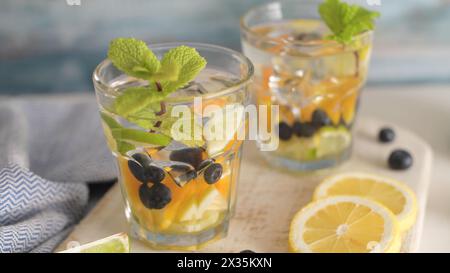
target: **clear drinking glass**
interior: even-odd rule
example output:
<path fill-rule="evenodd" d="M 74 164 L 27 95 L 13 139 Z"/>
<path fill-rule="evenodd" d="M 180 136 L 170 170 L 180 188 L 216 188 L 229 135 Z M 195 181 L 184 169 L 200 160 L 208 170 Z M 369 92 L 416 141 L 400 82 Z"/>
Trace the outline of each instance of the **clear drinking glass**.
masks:
<path fill-rule="evenodd" d="M 171 249 L 197 249 L 205 243 L 226 236 L 230 217 L 236 198 L 236 185 L 239 174 L 242 146 L 242 141 L 235 138 L 231 139 L 206 141 L 188 143 L 172 140 L 170 144 L 165 146 L 148 145 L 135 140 L 127 141 L 133 145 L 132 149 L 123 153 L 124 145 L 118 139 L 118 133 L 131 129 L 147 132 L 141 125 L 149 121 L 122 117 L 114 113 L 112 106 L 116 98 L 127 87 L 147 84 L 146 82 L 126 75 L 117 69 L 109 60 L 104 60 L 94 71 L 93 78 L 96 94 L 103 122 L 104 131 L 110 148 L 117 162 L 119 180 L 125 205 L 125 214 L 131 228 L 131 235 L 148 243 L 154 248 Z M 209 106 L 213 105 L 222 109 L 229 105 L 233 109 L 245 106 L 249 97 L 248 86 L 253 74 L 253 66 L 247 58 L 232 50 L 212 45 L 192 43 L 170 43 L 149 46 L 160 59 L 169 49 L 182 45 L 193 47 L 207 60 L 207 66 L 188 86 L 173 93 L 162 102 L 157 118 L 161 132 L 171 118 L 171 111 L 177 106 L 184 106 L 194 116 Z M 156 184 L 142 182 L 138 177 L 143 174 L 163 177 L 159 191 L 151 190 Z M 212 124 L 223 126 L 222 120 L 204 117 L 199 120 L 205 127 Z M 159 201 L 167 199 L 171 200 L 161 208 L 149 207 L 149 198 L 155 198 Z M 245 126 L 245 115 L 240 115 L 236 124 L 236 130 Z M 195 107 L 194 99 L 202 99 L 201 108 Z M 218 180 L 210 181 L 211 172 L 217 176 Z M 127 135 L 124 133 L 119 135 L 126 140 Z"/>
<path fill-rule="evenodd" d="M 280 143 L 278 149 L 272 152 L 263 152 L 270 163 L 296 170 L 313 170 L 335 166 L 349 158 L 351 153 L 352 135 L 351 130 L 356 115 L 360 92 L 365 84 L 372 47 L 372 32 L 368 31 L 359 35 L 349 44 L 345 46 L 334 41 L 324 39 L 330 32 L 320 17 L 317 6 L 323 1 L 305 0 L 292 0 L 266 4 L 250 10 L 241 18 L 241 37 L 244 54 L 250 58 L 255 68 L 255 79 L 251 89 L 256 103 L 260 105 L 279 105 L 279 123 L 275 127 L 274 133 L 279 137 Z"/>

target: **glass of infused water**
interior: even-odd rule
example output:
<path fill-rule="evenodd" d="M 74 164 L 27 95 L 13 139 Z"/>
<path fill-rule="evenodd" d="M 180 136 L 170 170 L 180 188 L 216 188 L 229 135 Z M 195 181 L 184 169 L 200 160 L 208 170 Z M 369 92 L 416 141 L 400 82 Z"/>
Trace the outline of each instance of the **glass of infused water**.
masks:
<path fill-rule="evenodd" d="M 317 8 L 322 1 L 306 0 L 294 1 L 286 1 L 269 3 L 250 10 L 241 18 L 241 37 L 244 54 L 250 58 L 255 68 L 255 79 L 251 89 L 255 102 L 260 105 L 279 105 L 279 122 L 273 126 L 273 131 L 279 139 L 279 147 L 275 151 L 263 153 L 270 163 L 290 169 L 304 171 L 315 170 L 334 166 L 348 159 L 351 153 L 352 141 L 351 129 L 356 117 L 360 93 L 365 83 L 371 53 L 373 32 L 369 30 L 356 35 L 350 43 L 344 45 L 333 40 L 326 39 L 330 34 L 330 30 L 320 16 Z"/>
<path fill-rule="evenodd" d="M 160 60 L 168 52 L 182 45 L 195 49 L 206 61 L 206 66 L 188 83 L 156 103 L 149 103 L 144 108 L 141 104 L 151 97 L 120 99 L 123 94 L 134 88 L 149 86 L 153 88 L 152 92 L 165 92 L 166 85 L 160 83 L 141 79 L 125 74 L 108 59 L 99 64 L 93 75 L 93 79 L 104 130 L 107 141 L 118 165 L 118 177 L 125 205 L 125 214 L 131 228 L 131 235 L 158 249 L 197 249 L 208 242 L 226 236 L 231 214 L 236 198 L 236 185 L 239 175 L 242 147 L 242 141 L 236 138 L 237 132 L 244 127 L 246 122 L 243 107 L 249 102 L 248 86 L 253 74 L 253 67 L 249 60 L 241 54 L 232 50 L 213 45 L 190 43 L 168 43 L 148 46 Z M 227 130 L 222 138 L 206 139 L 203 134 L 207 128 L 228 126 L 233 121 L 232 130 Z M 175 124 L 182 119 L 187 119 L 193 130 L 200 126 L 199 136 L 185 130 L 174 130 Z M 168 67 L 177 71 L 177 77 L 182 78 L 190 69 Z M 223 115 L 205 115 L 208 107 L 212 107 L 216 113 L 223 113 Z M 132 71 L 139 72 L 149 70 L 137 65 Z M 179 110 L 186 112 L 188 117 L 178 117 Z M 128 111 L 139 105 L 139 111 Z M 166 70 L 161 69 L 160 78 Z M 143 94 L 136 91 L 137 96 Z"/>

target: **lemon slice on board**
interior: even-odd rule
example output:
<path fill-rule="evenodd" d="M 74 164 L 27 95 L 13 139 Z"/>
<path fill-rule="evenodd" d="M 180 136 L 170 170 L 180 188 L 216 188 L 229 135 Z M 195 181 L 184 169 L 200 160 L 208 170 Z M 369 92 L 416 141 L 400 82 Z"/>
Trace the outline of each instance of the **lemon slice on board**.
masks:
<path fill-rule="evenodd" d="M 129 253 L 130 251 L 129 236 L 125 233 L 120 233 L 96 241 L 65 250 L 59 253 Z"/>
<path fill-rule="evenodd" d="M 316 189 L 314 195 L 315 200 L 325 197 L 337 195 L 347 195 L 358 196 L 372 199 L 382 204 L 393 212 L 399 223 L 399 227 L 401 231 L 405 231 L 411 228 L 416 221 L 417 213 L 417 202 L 414 192 L 405 184 L 396 180 L 372 174 L 351 172 L 334 175 L 327 177 Z"/>
<path fill-rule="evenodd" d="M 294 217 L 291 223 L 289 235 L 289 247 L 292 252 L 313 253 L 356 253 L 379 252 L 399 252 L 401 245 L 401 237 L 398 228 L 397 220 L 391 211 L 380 204 L 371 200 L 353 196 L 336 196 L 318 200 L 308 205 L 297 213 Z"/>

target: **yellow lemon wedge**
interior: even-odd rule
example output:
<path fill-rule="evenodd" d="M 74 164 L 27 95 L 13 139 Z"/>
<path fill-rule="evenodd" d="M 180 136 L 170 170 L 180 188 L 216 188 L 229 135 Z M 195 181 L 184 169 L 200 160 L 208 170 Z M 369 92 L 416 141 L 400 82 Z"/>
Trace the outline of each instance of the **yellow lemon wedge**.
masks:
<path fill-rule="evenodd" d="M 297 213 L 294 217 L 291 223 L 289 235 L 289 247 L 292 252 L 307 253 L 344 253 L 399 252 L 401 247 L 401 240 L 397 220 L 391 211 L 380 204 L 372 200 L 354 196 L 335 196 L 317 200 L 309 204 Z"/>
<path fill-rule="evenodd" d="M 374 200 L 380 203 L 389 209 L 396 216 L 399 223 L 400 232 L 406 231 L 410 229 L 416 221 L 417 213 L 417 201 L 414 193 L 406 184 L 392 179 L 372 174 L 364 173 L 348 172 L 331 176 L 325 179 L 316 189 L 314 195 L 315 200 L 329 196 L 344 195 L 358 196 Z"/>

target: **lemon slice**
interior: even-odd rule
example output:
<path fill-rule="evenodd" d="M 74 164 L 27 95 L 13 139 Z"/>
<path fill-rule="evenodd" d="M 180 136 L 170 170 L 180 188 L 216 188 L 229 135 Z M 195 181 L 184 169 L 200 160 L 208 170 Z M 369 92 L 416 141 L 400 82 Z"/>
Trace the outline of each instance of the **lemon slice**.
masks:
<path fill-rule="evenodd" d="M 314 199 L 335 195 L 346 195 L 359 196 L 372 199 L 382 204 L 393 212 L 398 219 L 400 231 L 404 231 L 409 230 L 415 222 L 417 214 L 417 202 L 414 192 L 405 184 L 396 180 L 372 174 L 349 172 L 334 175 L 325 179 L 316 189 L 314 195 Z"/>
<path fill-rule="evenodd" d="M 128 235 L 125 233 L 120 233 L 96 241 L 65 250 L 59 253 L 130 253 L 130 247 Z"/>
<path fill-rule="evenodd" d="M 199 197 L 195 196 L 186 204 L 182 206 L 183 208 L 180 213 L 179 217 L 179 221 L 193 221 L 199 219 L 201 219 L 206 211 L 216 211 L 225 210 L 227 207 L 227 203 L 220 193 L 216 187 L 210 187 Z"/>
<path fill-rule="evenodd" d="M 179 222 L 172 224 L 170 228 L 171 230 L 172 231 L 182 233 L 187 233 L 198 232 L 211 228 L 215 226 L 219 223 L 221 217 L 220 216 L 220 212 L 216 211 L 206 211 L 203 216 L 204 217 L 194 220 Z"/>
<path fill-rule="evenodd" d="M 294 252 L 316 252 L 320 253 L 339 252 L 348 253 L 387 252 L 399 252 L 401 246 L 399 233 L 396 219 L 392 212 L 379 203 L 371 200 L 353 196 L 336 196 L 318 200 L 308 205 L 296 214 L 290 226 L 289 239 L 290 250 Z"/>
<path fill-rule="evenodd" d="M 214 111 L 209 112 L 211 117 L 206 123 L 204 127 L 204 137 L 206 140 L 206 145 L 208 154 L 210 157 L 214 156 L 223 151 L 229 142 L 233 140 L 235 135 L 241 128 L 241 126 L 244 120 L 244 109 L 243 105 L 239 104 L 232 104 L 226 106 L 222 108 L 219 108 Z"/>
<path fill-rule="evenodd" d="M 337 128 L 329 127 L 324 127 L 316 134 L 318 144 L 316 153 L 318 158 L 319 157 L 337 154 L 348 148 L 351 143 L 351 135 L 347 128 L 341 126 Z"/>

